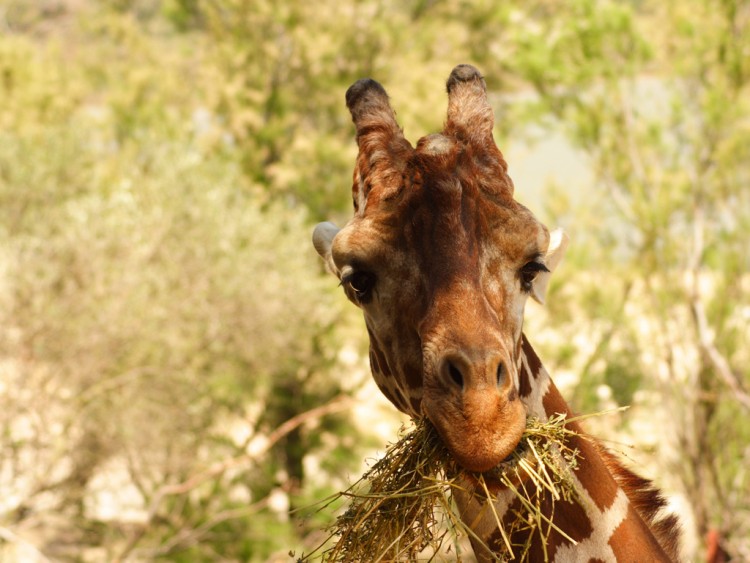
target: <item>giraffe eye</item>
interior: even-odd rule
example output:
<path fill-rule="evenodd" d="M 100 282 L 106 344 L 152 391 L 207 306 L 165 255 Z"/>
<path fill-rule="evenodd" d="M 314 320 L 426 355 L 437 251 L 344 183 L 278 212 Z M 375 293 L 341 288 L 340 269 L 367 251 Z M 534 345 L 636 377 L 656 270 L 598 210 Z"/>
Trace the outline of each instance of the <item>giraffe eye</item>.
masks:
<path fill-rule="evenodd" d="M 520 273 L 521 286 L 522 290 L 528 293 L 531 291 L 533 282 L 537 276 L 539 272 L 549 272 L 549 270 L 542 262 L 532 261 L 526 264 L 521 268 Z"/>
<path fill-rule="evenodd" d="M 347 275 L 342 278 L 342 283 L 347 291 L 357 302 L 362 303 L 367 302 L 371 296 L 371 292 L 375 282 L 375 276 L 368 272 L 356 271 Z"/>

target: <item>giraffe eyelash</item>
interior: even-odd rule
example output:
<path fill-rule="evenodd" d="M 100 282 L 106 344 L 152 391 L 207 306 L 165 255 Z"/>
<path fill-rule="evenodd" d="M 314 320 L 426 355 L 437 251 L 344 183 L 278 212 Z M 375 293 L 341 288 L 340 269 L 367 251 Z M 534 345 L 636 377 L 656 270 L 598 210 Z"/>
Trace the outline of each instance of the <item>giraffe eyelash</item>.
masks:
<path fill-rule="evenodd" d="M 346 293 L 352 297 L 357 302 L 361 304 L 369 301 L 375 282 L 375 278 L 374 274 L 368 272 L 351 270 L 341 277 L 341 281 L 339 285 L 344 287 Z"/>
<path fill-rule="evenodd" d="M 537 276 L 541 272 L 550 272 L 549 268 L 543 263 L 535 260 L 527 263 L 522 267 L 519 274 L 520 276 L 522 290 L 528 293 L 531 291 L 533 283 Z"/>

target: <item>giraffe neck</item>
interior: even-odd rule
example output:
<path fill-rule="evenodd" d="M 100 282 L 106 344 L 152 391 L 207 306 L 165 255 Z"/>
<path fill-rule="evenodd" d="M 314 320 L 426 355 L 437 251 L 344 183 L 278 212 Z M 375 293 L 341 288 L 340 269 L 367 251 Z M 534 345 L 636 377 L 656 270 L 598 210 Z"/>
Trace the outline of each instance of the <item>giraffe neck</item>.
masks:
<path fill-rule="evenodd" d="M 566 445 L 579 452 L 578 464 L 570 473 L 576 501 L 554 500 L 547 490 L 535 491 L 533 483 L 526 481 L 532 495 L 537 493 L 542 511 L 565 535 L 544 523 L 534 531 L 527 528 L 512 532 L 509 539 L 514 546 L 530 546 L 522 560 L 537 561 L 669 561 L 677 558 L 675 517 L 658 518 L 665 501 L 648 481 L 637 476 L 622 466 L 615 457 L 587 436 L 575 420 L 566 424 L 575 434 L 569 437 Z M 479 561 L 494 561 L 499 557 L 490 553 L 485 546 L 489 546 L 494 553 L 502 555 L 505 544 L 496 524 L 495 513 L 508 525 L 522 508 L 514 495 L 508 490 L 499 490 L 492 511 L 483 495 L 472 493 L 465 489 L 454 494 L 463 522 L 470 527 L 483 543 L 472 541 Z M 571 418 L 572 413 L 527 340 L 523 337 L 519 357 L 519 392 L 530 414 L 544 420 L 561 412 Z"/>

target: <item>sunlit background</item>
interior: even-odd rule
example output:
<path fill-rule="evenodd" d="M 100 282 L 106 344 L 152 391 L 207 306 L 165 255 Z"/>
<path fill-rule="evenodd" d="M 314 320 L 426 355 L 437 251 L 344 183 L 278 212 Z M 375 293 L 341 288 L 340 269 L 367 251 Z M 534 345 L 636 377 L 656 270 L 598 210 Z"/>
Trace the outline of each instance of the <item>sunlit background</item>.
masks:
<path fill-rule="evenodd" d="M 485 73 L 497 119 L 495 135 L 509 162 L 518 198 L 551 227 L 565 227 L 572 244 L 555 276 L 546 308 L 528 306 L 526 332 L 575 411 L 599 412 L 630 404 L 630 410 L 595 418 L 587 426 L 664 489 L 684 522 L 684 560 L 703 562 L 715 547 L 738 562 L 750 560 L 750 3 L 744 0 L 487 0 L 0 0 L 0 561 L 9 562 L 72 561 L 288 561 L 315 545 L 334 512 L 306 508 L 353 483 L 404 422 L 370 382 L 365 326 L 316 257 L 309 240 L 313 224 L 328 219 L 342 224 L 350 215 L 351 174 L 357 150 L 343 92 L 359 77 L 372 76 L 385 85 L 409 140 L 441 129 L 446 107 L 445 80 L 455 64 L 470 61 Z"/>

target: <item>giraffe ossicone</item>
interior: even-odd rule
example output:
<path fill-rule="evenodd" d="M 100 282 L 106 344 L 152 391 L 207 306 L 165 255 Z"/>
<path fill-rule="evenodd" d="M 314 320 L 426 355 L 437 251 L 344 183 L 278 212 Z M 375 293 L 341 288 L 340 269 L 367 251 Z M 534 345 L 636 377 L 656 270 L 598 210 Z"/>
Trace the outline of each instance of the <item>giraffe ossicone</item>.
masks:
<path fill-rule="evenodd" d="M 339 278 L 349 300 L 362 309 L 370 341 L 370 365 L 378 387 L 399 410 L 414 417 L 427 416 L 458 463 L 469 472 L 481 472 L 495 467 L 512 453 L 520 441 L 528 416 L 545 418 L 570 411 L 522 333 L 524 306 L 529 296 L 543 303 L 549 278 L 561 260 L 568 240 L 561 230 L 552 233 L 513 197 L 514 188 L 506 163 L 493 138 L 494 117 L 482 75 L 471 65 L 458 65 L 447 80 L 448 108 L 444 131 L 421 138 L 414 148 L 404 137 L 384 88 L 372 79 L 358 80 L 345 94 L 354 124 L 359 151 L 353 175 L 354 216 L 341 230 L 327 222 L 315 227 L 313 244 L 331 272 Z M 587 437 L 571 445 L 581 451 L 581 462 L 573 473 L 589 504 L 557 503 L 549 517 L 563 534 L 551 529 L 527 554 L 532 562 L 544 555 L 559 561 L 588 561 L 584 556 L 605 561 L 668 561 L 676 558 L 675 519 L 660 516 L 665 502 L 648 481 L 638 478 Z M 507 514 L 519 510 L 498 491 L 496 506 L 489 511 L 484 496 L 466 492 L 455 497 L 463 521 L 477 534 L 472 542 L 479 560 L 494 560 L 502 550 L 493 513 Z M 584 434 L 576 422 L 569 423 L 578 434 Z M 510 541 L 529 545 L 520 535 Z M 603 531 L 604 520 L 612 530 Z"/>

